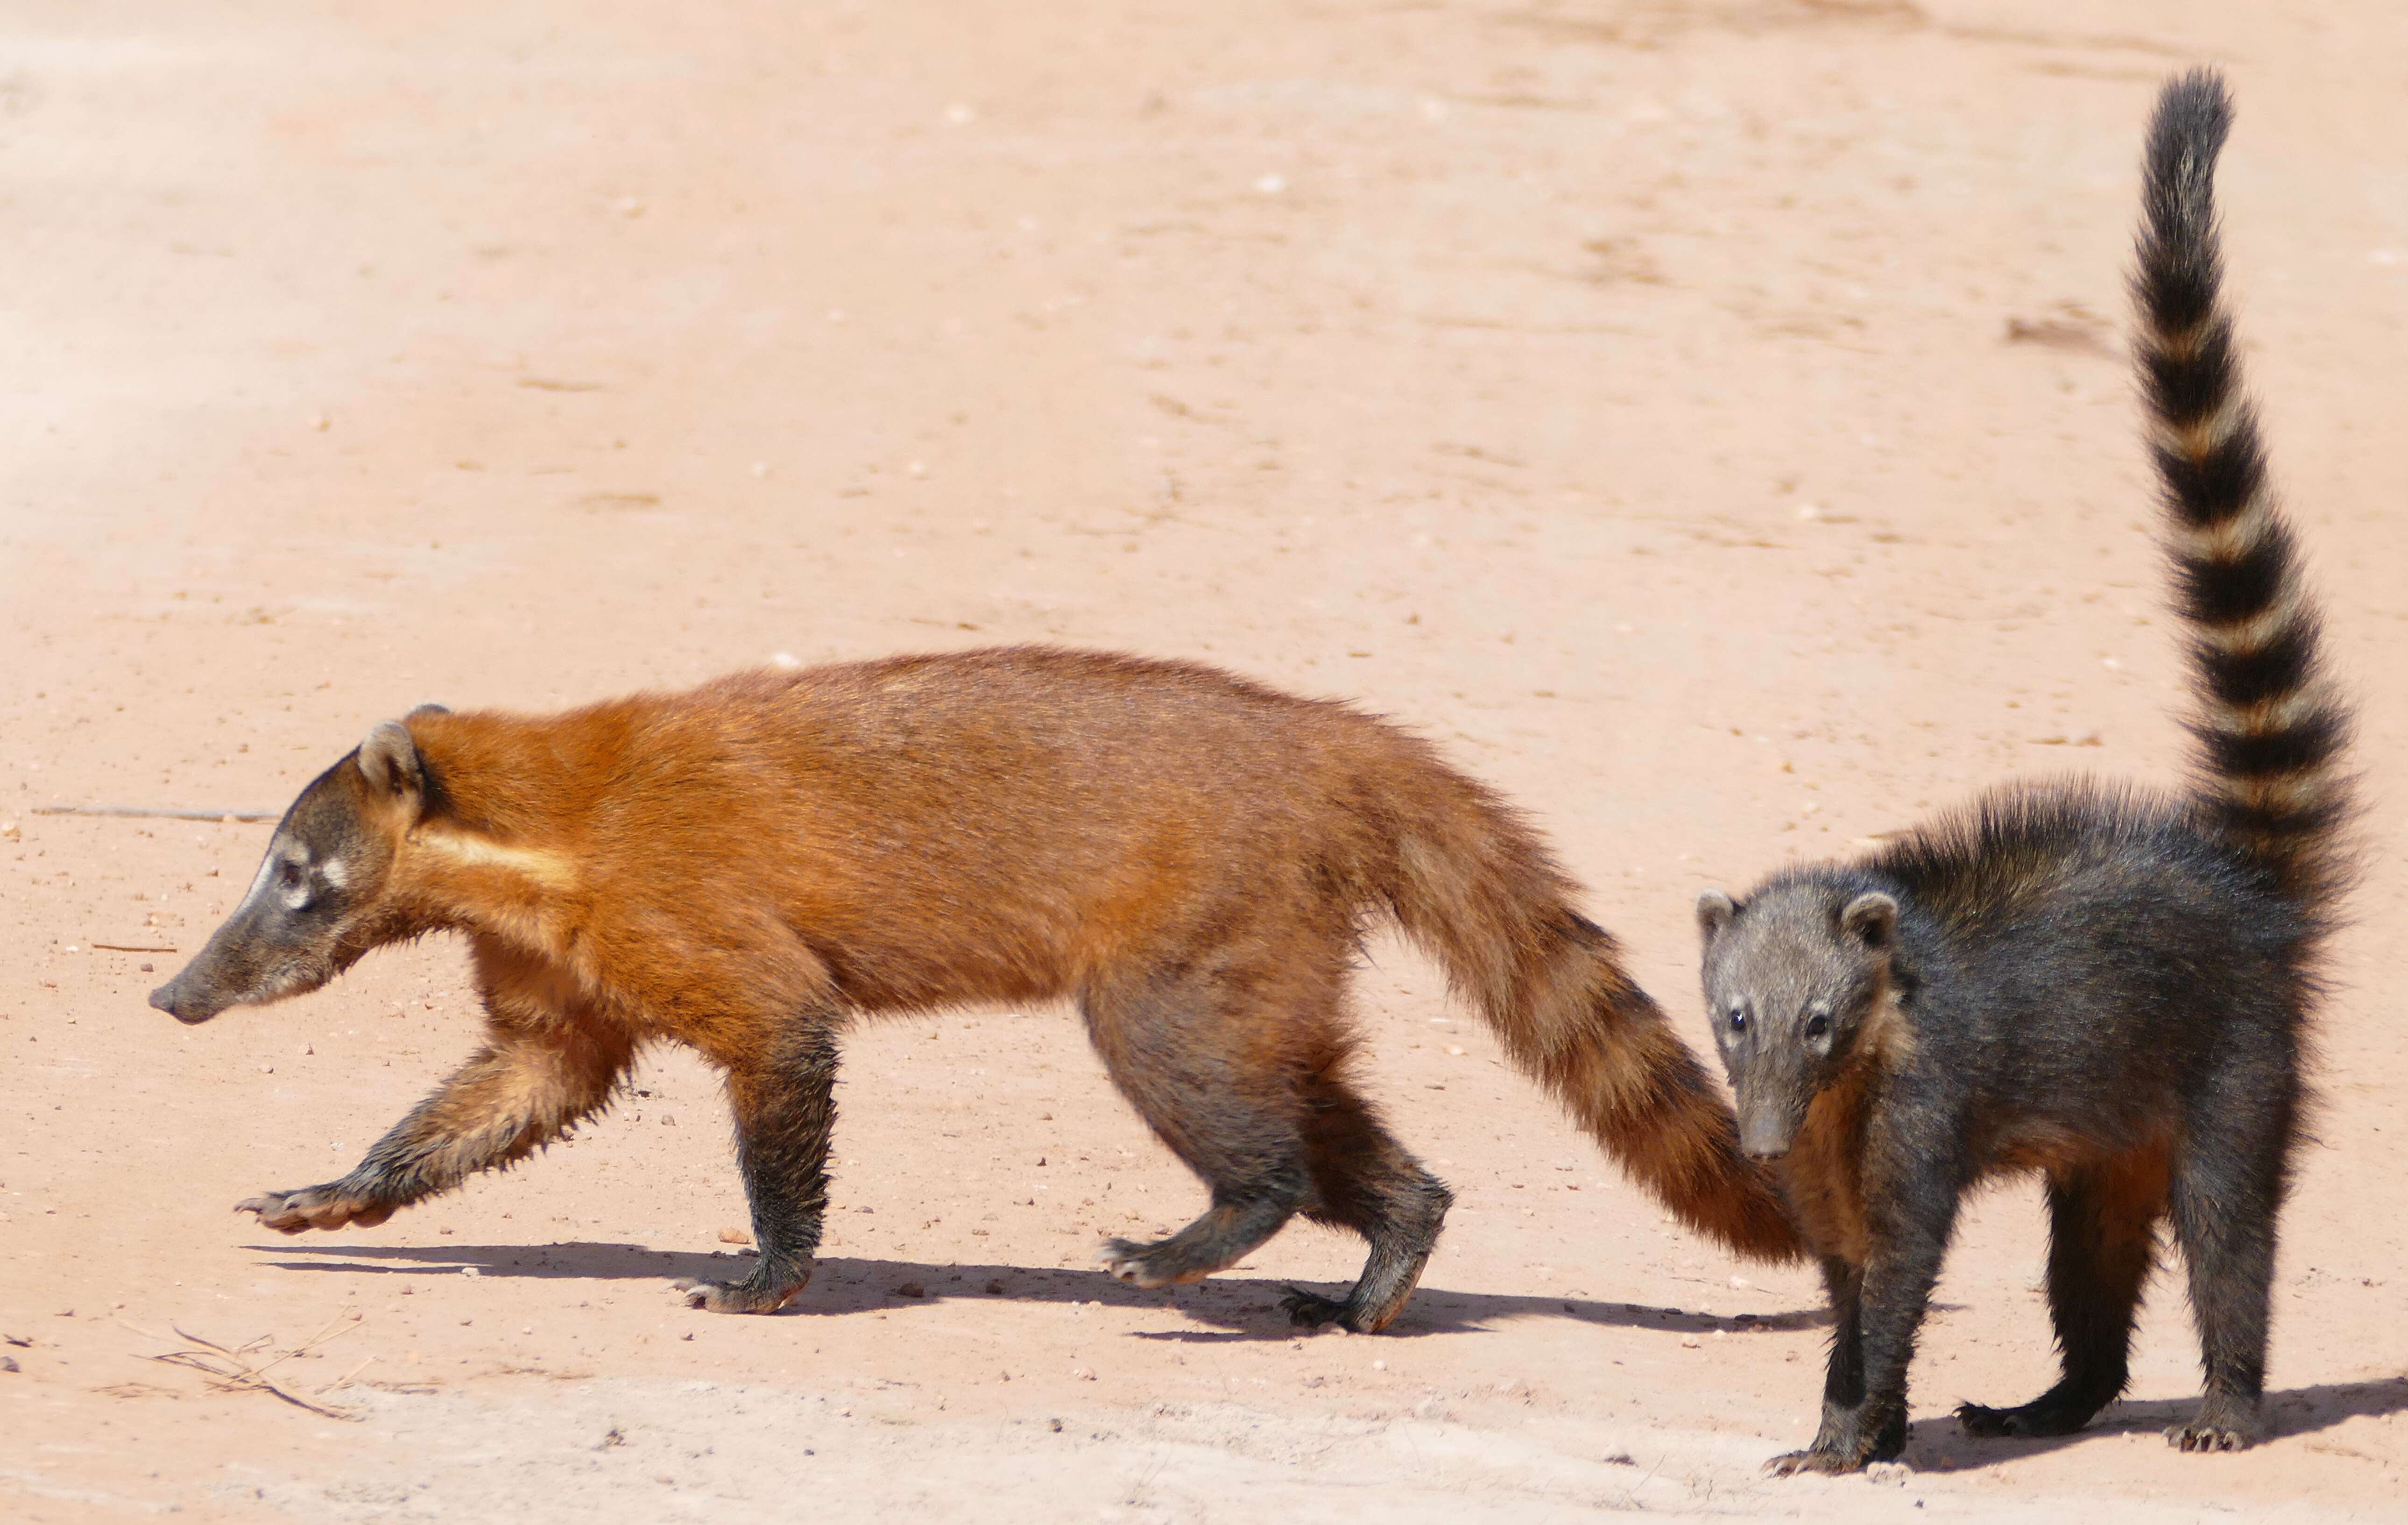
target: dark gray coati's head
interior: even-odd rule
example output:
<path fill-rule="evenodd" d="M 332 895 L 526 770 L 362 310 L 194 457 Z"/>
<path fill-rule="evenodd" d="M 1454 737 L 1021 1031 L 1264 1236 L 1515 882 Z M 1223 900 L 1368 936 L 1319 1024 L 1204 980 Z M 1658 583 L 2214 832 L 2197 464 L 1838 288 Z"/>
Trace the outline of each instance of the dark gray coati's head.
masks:
<path fill-rule="evenodd" d="M 264 1003 L 317 989 L 386 938 L 382 893 L 399 837 L 422 812 L 428 782 L 410 732 L 400 721 L 376 726 L 359 748 L 308 784 L 285 813 L 245 897 L 186 968 L 150 996 L 150 1004 L 189 1024 L 203 1022 L 230 1007 Z"/>
<path fill-rule="evenodd" d="M 1752 1157 L 1775 1159 L 1788 1153 L 1814 1097 L 1840 1078 L 1868 1044 L 1887 1042 L 1902 1020 L 1893 1006 L 1892 965 L 1899 905 L 1889 895 L 1807 880 L 1775 885 L 1742 903 L 1717 888 L 1701 892 L 1696 909 L 1704 942 L 1703 986 L 1721 1057 L 1735 1091 L 1742 1148 Z"/>

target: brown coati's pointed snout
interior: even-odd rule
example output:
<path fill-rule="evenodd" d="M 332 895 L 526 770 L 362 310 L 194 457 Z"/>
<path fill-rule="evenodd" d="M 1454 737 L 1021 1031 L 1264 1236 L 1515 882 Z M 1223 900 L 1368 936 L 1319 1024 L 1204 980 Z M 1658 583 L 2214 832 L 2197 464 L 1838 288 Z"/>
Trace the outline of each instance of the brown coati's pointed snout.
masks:
<path fill-rule="evenodd" d="M 255 1003 L 274 998 L 278 943 L 288 940 L 290 928 L 277 925 L 282 918 L 254 903 L 262 898 L 257 889 L 175 977 L 150 993 L 149 1004 L 188 1025 L 202 1024 L 234 1006 Z"/>
<path fill-rule="evenodd" d="M 179 1021 L 191 1025 L 197 1025 L 216 1015 L 221 1008 L 209 1004 L 179 987 L 180 980 L 173 980 L 150 992 L 148 1004 L 176 1017 Z"/>
<path fill-rule="evenodd" d="M 430 777 L 408 729 L 397 721 L 375 727 L 360 748 L 307 785 L 280 824 L 246 894 L 185 968 L 150 995 L 150 1005 L 191 1025 L 204 1022 L 233 1007 L 264 1004 L 321 987 L 368 948 L 397 936 L 379 920 L 394 836 L 421 812 Z"/>

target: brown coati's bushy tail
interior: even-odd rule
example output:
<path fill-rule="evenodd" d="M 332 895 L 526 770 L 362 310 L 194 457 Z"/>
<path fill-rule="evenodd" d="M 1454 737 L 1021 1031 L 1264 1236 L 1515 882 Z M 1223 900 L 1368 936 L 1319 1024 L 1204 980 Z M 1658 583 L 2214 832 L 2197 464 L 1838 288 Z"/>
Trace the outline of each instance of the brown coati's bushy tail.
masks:
<path fill-rule="evenodd" d="M 2143 219 L 2132 284 L 2140 319 L 2137 345 L 2140 377 L 2153 424 L 2151 443 L 2169 521 L 2179 611 L 2189 626 L 2200 712 L 2194 719 L 2200 812 L 2216 832 L 2271 870 L 2305 909 L 2327 905 L 2347 879 L 2346 855 L 2337 840 L 2351 813 L 2349 781 L 2340 769 L 2351 715 L 2323 673 L 2318 614 L 2301 581 L 2293 538 L 2269 487 L 2255 412 L 2243 391 L 2237 343 L 2220 299 L 2221 264 L 2213 191 L 2214 166 L 2232 118 L 2229 99 L 2217 74 L 2199 69 L 2167 85 L 2151 122 L 2144 163 Z"/>
<path fill-rule="evenodd" d="M 1795 1223 L 1775 1183 L 1741 1153 L 1731 1108 L 1653 1000 L 1624 974 L 1614 939 L 1571 908 L 1576 886 L 1511 809 L 1472 781 L 1440 770 L 1443 784 L 1434 789 L 1426 772 L 1394 798 L 1413 798 L 1421 807 L 1394 827 L 1396 864 L 1383 896 L 1406 933 L 1438 958 L 1457 992 L 1483 1014 L 1516 1062 L 1546 1086 L 1616 1161 L 1688 1226 L 1751 1258 L 1787 1261 L 1803 1252 Z"/>

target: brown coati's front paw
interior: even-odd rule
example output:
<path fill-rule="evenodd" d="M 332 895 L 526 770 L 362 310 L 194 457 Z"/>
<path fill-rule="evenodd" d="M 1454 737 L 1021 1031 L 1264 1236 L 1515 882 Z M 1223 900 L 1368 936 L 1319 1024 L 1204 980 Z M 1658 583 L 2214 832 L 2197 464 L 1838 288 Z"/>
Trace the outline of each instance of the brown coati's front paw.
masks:
<path fill-rule="evenodd" d="M 1349 1303 L 1291 1286 L 1281 1299 L 1279 1305 L 1289 1316 L 1294 1327 L 1312 1329 L 1333 1324 L 1354 1332 L 1366 1332 L 1355 1322 Z"/>
<path fill-rule="evenodd" d="M 692 1277 L 679 1279 L 671 1285 L 684 1295 L 688 1307 L 724 1314 L 775 1314 L 805 1288 L 810 1277 L 810 1270 L 768 1274 L 766 1264 L 742 1282 L 727 1283 Z"/>
<path fill-rule="evenodd" d="M 350 1225 L 375 1227 L 392 1217 L 395 1205 L 356 1196 L 340 1182 L 285 1191 L 272 1191 L 236 1203 L 235 1211 L 254 1213 L 263 1226 L 294 1235 L 310 1229 L 332 1230 Z"/>
<path fill-rule="evenodd" d="M 1166 1253 L 1177 1253 L 1171 1240 L 1147 1245 L 1116 1237 L 1106 1242 L 1096 1254 L 1110 1274 L 1120 1280 L 1148 1288 L 1203 1281 L 1210 1273 L 1210 1268 L 1167 1267 L 1159 1262 Z"/>

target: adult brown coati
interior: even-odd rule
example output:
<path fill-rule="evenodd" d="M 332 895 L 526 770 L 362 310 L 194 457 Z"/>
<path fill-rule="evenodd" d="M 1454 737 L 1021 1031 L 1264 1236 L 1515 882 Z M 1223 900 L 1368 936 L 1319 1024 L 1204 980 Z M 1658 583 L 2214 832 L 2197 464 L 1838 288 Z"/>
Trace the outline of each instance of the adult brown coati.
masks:
<path fill-rule="evenodd" d="M 1203 667 L 1024 647 L 733 676 L 685 694 L 636 696 L 551 717 L 422 711 L 378 727 L 290 807 L 245 901 L 152 1003 L 187 1021 L 319 987 L 374 947 L 443 928 L 466 934 L 490 1025 L 485 1047 L 337 1181 L 241 1203 L 279 1230 L 374 1224 L 479 1171 L 518 1159 L 608 1104 L 640 1043 L 674 1038 L 724 1069 L 761 1259 L 744 1282 L 693 1287 L 693 1304 L 725 1312 L 772 1312 L 806 1286 L 822 1229 L 839 1033 L 855 1015 L 1071 996 L 1113 1080 L 1168 1146 L 1208 1183 L 1211 1210 L 1160 1244 L 1107 1245 L 1113 1272 L 1143 1286 L 1196 1280 L 1235 1262 L 1298 1213 L 1366 1237 L 1369 1265 L 1343 1301 L 1293 1291 L 1293 1318 L 1377 1331 L 1400 1311 L 1452 1201 L 1351 1085 L 1343 989 L 1366 916 L 1384 913 L 1436 957 L 1505 1044 L 1625 1166 L 1691 1225 L 1747 1255 L 1793 1258 L 1797 1234 L 1775 1185 L 1739 1153 L 1732 1115 L 1706 1072 L 1619 965 L 1615 942 L 1572 908 L 1576 888 L 1518 815 L 1414 738 L 1343 705 L 1294 698 Z"/>
<path fill-rule="evenodd" d="M 1963 1191 L 1989 1173 L 2031 1169 L 2045 1173 L 2051 1226 L 2048 1291 L 2064 1375 L 2047 1393 L 2014 1408 L 1963 1405 L 1958 1418 L 1974 1434 L 2049 1435 L 2076 1431 L 2123 1389 L 2134 1311 L 2166 1216 L 2186 1260 L 2206 1376 L 2200 1412 L 2167 1433 L 2184 1450 L 2241 1447 L 2258 1437 L 2276 1219 L 2300 1125 L 2303 1034 L 2348 863 L 2338 837 L 2350 810 L 2340 765 L 2349 716 L 2321 671 L 2317 617 L 2296 569 L 2292 539 L 2269 493 L 2221 286 L 2211 181 L 2230 110 L 2218 77 L 2197 71 L 2167 85 L 2150 127 L 2135 287 L 2140 369 L 2198 694 L 2196 784 L 2179 797 L 2090 781 L 2000 790 L 1860 861 L 1783 871 L 1740 902 L 1714 889 L 1699 897 L 1704 985 L 1750 1155 L 1781 1159 L 1838 1316 L 1818 1435 L 1773 1469 L 1839 1471 L 1898 1455 L 1904 1443 L 1908 1362 Z"/>

